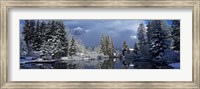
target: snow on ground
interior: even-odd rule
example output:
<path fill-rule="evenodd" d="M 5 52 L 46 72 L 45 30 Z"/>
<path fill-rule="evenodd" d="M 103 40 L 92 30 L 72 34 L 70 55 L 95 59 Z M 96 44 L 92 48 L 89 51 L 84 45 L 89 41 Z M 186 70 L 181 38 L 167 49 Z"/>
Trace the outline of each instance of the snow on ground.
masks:
<path fill-rule="evenodd" d="M 36 59 L 36 57 L 26 56 L 28 57 L 20 57 L 20 63 L 23 63 L 29 61 L 33 61 L 31 60 Z"/>
<path fill-rule="evenodd" d="M 180 69 L 180 63 L 172 63 L 170 64 L 168 65 L 175 68 L 173 69 Z"/>
<path fill-rule="evenodd" d="M 167 60 L 172 63 L 176 62 L 180 62 L 180 52 L 176 52 L 172 50 L 166 50 L 164 54 L 165 54 L 163 57 L 164 60 Z"/>
<path fill-rule="evenodd" d="M 77 53 L 76 55 L 67 57 L 61 57 L 61 60 L 86 60 L 99 59 L 106 57 L 108 57 L 102 54 L 99 54 L 95 52 L 88 52 L 86 53 Z"/>

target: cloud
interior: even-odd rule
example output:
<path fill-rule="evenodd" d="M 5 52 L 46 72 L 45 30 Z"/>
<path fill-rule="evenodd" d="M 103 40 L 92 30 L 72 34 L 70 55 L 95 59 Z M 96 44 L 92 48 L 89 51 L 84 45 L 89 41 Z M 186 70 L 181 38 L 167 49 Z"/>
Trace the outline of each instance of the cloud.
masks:
<path fill-rule="evenodd" d="M 85 31 L 85 32 L 89 32 L 91 30 L 88 29 L 86 30 Z"/>
<path fill-rule="evenodd" d="M 144 21 L 142 20 L 65 20 L 64 23 L 69 30 L 77 30 L 79 31 L 75 32 L 86 46 L 89 46 L 94 47 L 100 44 L 99 43 L 99 42 L 101 34 L 103 34 L 111 36 L 114 41 L 115 45 L 115 47 L 120 48 L 122 43 L 124 40 L 128 42 L 126 43 L 131 46 L 135 46 L 133 45 L 135 41 L 134 40 L 136 39 L 133 39 L 136 34 L 137 36 L 137 30 L 140 23 L 144 23 Z"/>
<path fill-rule="evenodd" d="M 71 34 L 74 35 L 81 35 L 86 33 L 90 31 L 91 30 L 86 30 L 80 27 L 77 27 L 71 30 L 70 31 Z"/>

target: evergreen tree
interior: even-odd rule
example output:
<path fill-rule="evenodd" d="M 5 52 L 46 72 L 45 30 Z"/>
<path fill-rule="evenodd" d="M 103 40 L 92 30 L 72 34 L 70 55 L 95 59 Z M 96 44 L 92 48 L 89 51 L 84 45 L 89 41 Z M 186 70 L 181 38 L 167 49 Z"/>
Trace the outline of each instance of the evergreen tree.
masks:
<path fill-rule="evenodd" d="M 51 21 L 48 21 L 48 22 L 45 27 L 44 23 L 41 23 L 41 30 L 42 30 L 44 26 L 44 30 L 45 29 L 43 34 L 44 38 L 43 36 L 44 41 L 42 47 L 41 46 L 41 51 L 43 51 L 44 55 L 48 56 L 52 56 L 49 58 L 60 58 L 62 56 L 67 56 L 68 52 L 68 42 L 64 25 L 62 21 L 54 20 Z M 50 48 L 53 47 L 54 47 L 54 49 Z M 50 47 L 45 47 L 48 46 Z"/>
<path fill-rule="evenodd" d="M 76 48 L 78 53 L 86 53 L 86 49 L 84 45 L 81 40 L 82 39 L 77 39 L 75 40 L 76 44 Z"/>
<path fill-rule="evenodd" d="M 40 22 L 38 19 L 36 22 L 34 33 L 33 42 L 34 40 L 33 46 L 33 50 L 39 51 L 42 44 L 41 33 L 42 35 L 42 30 L 40 28 Z"/>
<path fill-rule="evenodd" d="M 139 24 L 137 36 L 138 36 L 138 43 L 134 45 L 137 45 L 137 51 L 138 55 L 139 55 L 144 58 L 144 57 L 147 58 L 148 56 L 148 49 L 147 40 L 147 36 L 146 32 L 147 32 L 145 27 L 143 23 Z"/>
<path fill-rule="evenodd" d="M 105 39 L 105 50 L 104 54 L 107 55 L 109 55 L 109 36 L 106 36 Z"/>
<path fill-rule="evenodd" d="M 68 53 L 69 45 L 69 40 L 67 39 L 67 35 L 66 37 L 63 41 L 62 39 L 62 45 L 61 43 L 62 47 L 62 56 L 68 56 L 69 52 Z"/>
<path fill-rule="evenodd" d="M 149 53 L 151 54 L 151 58 L 154 59 L 162 60 L 162 58 L 165 48 L 166 50 L 169 46 L 169 44 L 167 44 L 166 39 L 170 38 L 169 37 L 167 33 L 168 27 L 167 27 L 165 22 L 163 21 L 157 20 L 153 20 L 155 21 L 150 21 L 147 26 L 148 27 L 147 32 L 148 30 L 147 34 L 149 47 Z"/>
<path fill-rule="evenodd" d="M 135 43 L 134 47 L 134 51 L 133 52 L 138 55 L 139 47 L 138 48 L 138 43 Z"/>
<path fill-rule="evenodd" d="M 25 20 L 24 23 L 23 30 L 22 34 L 24 35 L 24 40 L 26 44 L 27 48 L 27 53 L 28 51 L 27 55 L 30 55 L 33 50 L 34 46 L 33 47 L 34 41 L 34 36 L 35 38 L 34 34 L 35 26 L 35 21 L 33 20 Z"/>
<path fill-rule="evenodd" d="M 176 51 L 180 51 L 180 20 L 173 20 L 171 26 L 172 30 L 172 34 L 171 32 L 172 35 L 173 41 L 173 49 Z"/>
<path fill-rule="evenodd" d="M 41 31 L 40 36 L 42 43 L 42 45 L 44 41 L 45 43 L 46 39 L 46 35 L 47 37 L 46 33 L 47 29 L 47 24 L 43 21 L 41 21 L 40 30 Z"/>
<path fill-rule="evenodd" d="M 125 55 L 125 51 L 128 51 L 128 46 L 126 42 L 127 41 L 124 41 L 122 47 L 122 55 Z"/>
<path fill-rule="evenodd" d="M 115 56 L 113 55 L 115 51 L 113 42 L 111 37 L 109 36 L 105 36 L 102 34 L 100 42 L 100 53 L 103 53 L 104 55 Z"/>
<path fill-rule="evenodd" d="M 114 50 L 114 45 L 111 37 L 108 37 L 108 39 L 109 43 L 107 49 L 108 47 L 108 55 L 112 57 L 113 55 L 114 57 L 115 48 Z"/>
<path fill-rule="evenodd" d="M 111 39 L 111 52 L 112 56 L 116 56 L 113 54 L 115 53 L 115 49 L 114 44 L 112 38 Z"/>
<path fill-rule="evenodd" d="M 137 33 L 138 39 L 138 41 L 139 49 L 145 48 L 143 47 L 146 46 L 147 39 L 146 35 L 146 31 L 145 27 L 143 23 L 141 23 L 140 25 L 139 23 L 138 31 L 138 35 Z"/>
<path fill-rule="evenodd" d="M 69 46 L 67 36 L 68 35 L 65 29 L 64 23 L 62 21 L 58 20 L 57 22 L 56 20 L 56 24 L 57 28 L 56 26 L 57 31 L 56 29 L 57 32 L 56 37 L 57 35 L 60 40 L 61 44 L 62 47 L 60 53 L 59 51 L 59 56 L 67 56 L 68 54 L 68 44 Z"/>
<path fill-rule="evenodd" d="M 61 51 L 61 47 L 62 47 L 60 43 L 60 41 L 57 36 L 52 36 L 52 38 L 47 40 L 48 41 L 45 41 L 41 47 L 41 50 L 43 54 L 45 57 L 45 58 L 50 59 L 55 58 L 59 58 L 57 55 L 57 53 Z"/>
<path fill-rule="evenodd" d="M 25 43 L 23 34 L 20 33 L 20 56 L 25 56 L 27 54 L 27 50 L 26 43 Z"/>
<path fill-rule="evenodd" d="M 42 35 L 43 34 L 41 29 L 40 22 L 39 20 L 25 20 L 24 27 L 23 26 L 23 31 L 24 39 L 27 45 L 27 48 L 31 49 L 33 51 L 39 51 L 41 46 L 43 42 Z"/>
<path fill-rule="evenodd" d="M 49 59 L 54 58 L 54 59 L 58 59 L 63 56 L 68 56 L 69 54 L 69 37 L 70 37 L 65 29 L 65 25 L 64 25 L 63 21 L 59 20 L 52 20 L 48 21 L 44 20 L 25 20 L 23 28 L 23 32 L 22 32 L 24 36 L 24 40 L 26 44 L 28 53 L 29 54 L 31 55 L 32 51 L 39 51 L 43 53 L 42 55 L 47 58 Z M 71 55 L 73 54 L 71 51 Z M 73 40 L 75 41 L 74 37 Z M 74 44 L 75 46 L 75 43 L 71 43 Z"/>
<path fill-rule="evenodd" d="M 126 41 L 124 41 L 122 47 L 123 50 L 127 50 L 128 49 L 128 45 L 127 45 Z"/>
<path fill-rule="evenodd" d="M 135 43 L 134 48 L 134 52 L 133 50 L 134 56 L 133 54 L 134 59 L 138 59 L 139 55 L 137 54 L 139 54 L 139 50 L 138 43 Z"/>
<path fill-rule="evenodd" d="M 104 34 L 101 35 L 100 44 L 100 53 L 104 54 L 105 55 L 106 46 L 105 43 L 105 39 Z"/>
<path fill-rule="evenodd" d="M 69 52 L 69 56 L 75 55 L 76 53 L 76 46 L 74 37 L 72 37 L 70 44 Z"/>
<path fill-rule="evenodd" d="M 94 48 L 94 51 L 97 53 L 101 53 L 100 50 L 100 46 L 98 46 Z"/>

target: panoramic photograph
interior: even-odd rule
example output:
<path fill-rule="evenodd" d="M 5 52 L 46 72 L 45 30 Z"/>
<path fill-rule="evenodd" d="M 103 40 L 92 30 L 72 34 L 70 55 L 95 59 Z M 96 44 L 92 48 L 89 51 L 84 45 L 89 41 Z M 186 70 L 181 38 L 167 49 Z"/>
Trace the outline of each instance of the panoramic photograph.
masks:
<path fill-rule="evenodd" d="M 44 19 L 23 19 L 19 21 L 20 23 L 19 29 L 20 33 L 20 59 L 19 57 L 20 65 L 20 69 L 180 69 L 180 20 L 156 20 L 128 19 L 124 19 L 104 20 L 98 19 L 70 20 Z"/>

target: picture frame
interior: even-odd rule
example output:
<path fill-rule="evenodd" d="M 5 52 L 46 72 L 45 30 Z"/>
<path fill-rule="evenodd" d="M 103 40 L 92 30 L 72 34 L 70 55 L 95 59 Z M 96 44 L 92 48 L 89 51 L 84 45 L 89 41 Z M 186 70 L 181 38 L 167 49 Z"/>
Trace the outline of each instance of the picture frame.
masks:
<path fill-rule="evenodd" d="M 88 88 L 120 88 L 124 89 L 129 88 L 137 88 L 141 89 L 148 88 L 154 89 L 155 88 L 164 88 L 168 89 L 177 88 L 183 89 L 181 88 L 194 89 L 200 89 L 200 64 L 199 56 L 200 50 L 200 45 L 199 34 L 200 29 L 199 25 L 200 21 L 200 1 L 198 0 L 150 0 L 146 1 L 134 0 L 133 1 L 127 0 L 114 0 L 116 1 L 108 0 L 102 0 L 104 1 L 98 0 L 97 1 L 91 0 L 85 0 L 87 1 L 79 0 L 74 0 L 76 1 L 70 0 L 33 0 L 29 1 L 21 0 L 1 0 L 0 3 L 1 7 L 0 12 L 1 21 L 0 27 L 1 25 L 0 36 L 0 49 L 1 53 L 0 64 L 0 81 L 1 79 L 0 85 L 1 83 L 0 88 L 3 89 L 17 88 L 24 89 L 34 88 L 39 89 L 46 88 L 48 89 L 53 88 L 58 89 L 56 88 L 64 89 L 73 88 L 71 89 L 79 88 L 83 89 Z M 9 31 L 7 30 L 8 28 L 8 10 L 11 8 L 19 8 L 17 7 L 26 8 L 78 8 L 76 7 L 85 8 L 89 7 L 96 8 L 117 8 L 115 7 L 124 8 L 137 8 L 141 7 L 146 8 L 181 8 L 188 8 L 188 7 L 192 8 L 192 35 L 193 33 L 192 42 L 192 81 L 189 82 L 185 81 L 63 81 L 65 82 L 59 81 L 8 81 L 9 69 L 8 71 L 9 55 L 9 42 L 8 35 Z"/>

